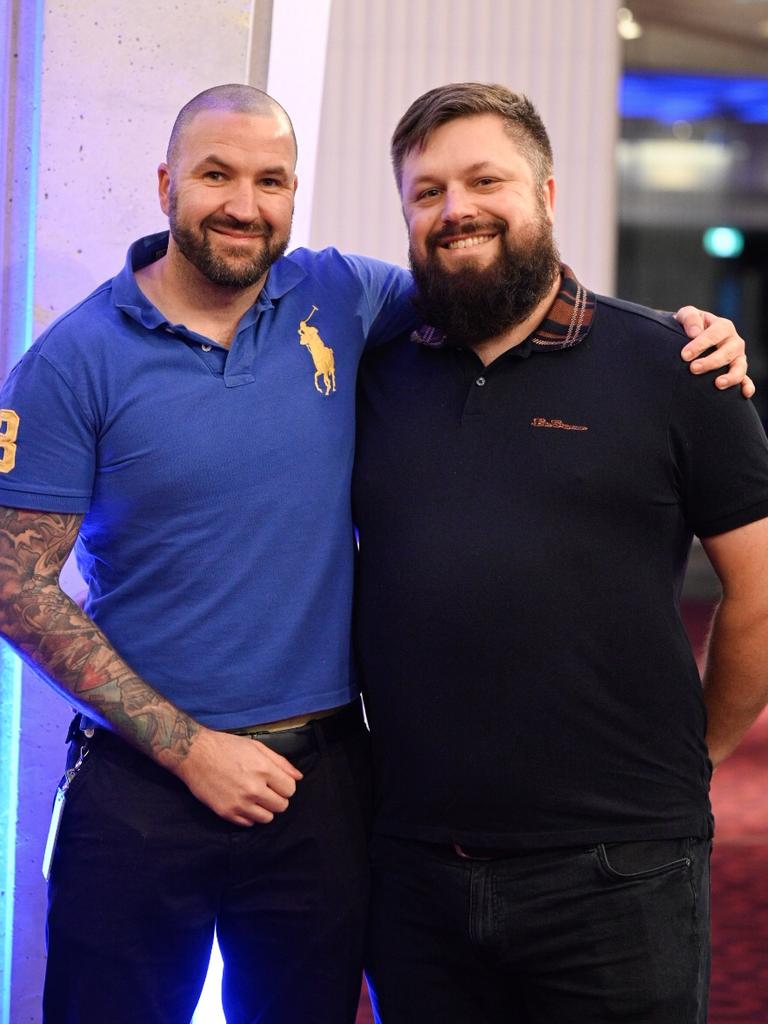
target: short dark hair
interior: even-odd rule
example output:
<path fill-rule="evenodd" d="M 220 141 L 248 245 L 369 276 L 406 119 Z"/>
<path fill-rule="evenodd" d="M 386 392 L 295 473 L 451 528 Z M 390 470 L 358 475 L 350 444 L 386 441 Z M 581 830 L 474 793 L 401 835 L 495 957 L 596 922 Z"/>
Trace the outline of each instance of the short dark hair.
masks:
<path fill-rule="evenodd" d="M 489 113 L 496 114 L 503 120 L 505 129 L 520 145 L 533 168 L 538 183 L 542 184 L 552 174 L 553 158 L 551 144 L 543 121 L 530 100 L 523 94 L 515 93 L 501 85 L 469 82 L 448 84 L 428 91 L 413 102 L 398 123 L 391 140 L 391 157 L 398 188 L 402 185 L 402 165 L 407 154 L 413 150 L 423 150 L 432 132 L 442 125 L 461 117 Z"/>
<path fill-rule="evenodd" d="M 205 90 L 194 97 L 182 107 L 177 116 L 172 129 L 167 150 L 167 162 L 170 166 L 178 155 L 180 140 L 184 131 L 199 112 L 206 110 L 223 110 L 260 116 L 281 116 L 285 118 L 293 141 L 295 151 L 297 151 L 296 136 L 289 116 L 280 104 L 265 92 L 249 85 L 234 83 L 216 86 Z"/>

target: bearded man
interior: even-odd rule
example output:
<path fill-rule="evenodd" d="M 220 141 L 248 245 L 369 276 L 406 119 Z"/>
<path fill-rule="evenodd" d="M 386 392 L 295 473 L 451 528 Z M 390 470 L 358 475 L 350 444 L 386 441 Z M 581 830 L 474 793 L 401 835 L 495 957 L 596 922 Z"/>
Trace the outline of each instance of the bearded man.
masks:
<path fill-rule="evenodd" d="M 693 377 L 679 360 L 680 329 L 670 316 L 591 292 L 559 258 L 552 237 L 555 201 L 551 148 L 544 125 L 529 101 L 503 87 L 467 83 L 434 89 L 413 102 L 395 130 L 391 151 L 410 240 L 411 264 L 428 328 L 367 356 L 360 373 L 353 511 L 360 537 L 356 640 L 374 751 L 375 806 L 371 921 L 367 968 L 378 1019 L 385 1024 L 609 1024 L 702 1024 L 706 1019 L 709 937 L 708 869 L 712 824 L 708 792 L 711 769 L 733 750 L 768 698 L 768 445 L 755 410 L 736 396 L 719 396 L 710 376 Z M 703 690 L 681 620 L 678 600 L 693 533 L 698 534 L 724 588 L 711 633 Z"/>
<path fill-rule="evenodd" d="M 123 270 L 49 328 L 15 369 L 2 392 L 0 467 L 0 630 L 25 659 L 80 712 L 72 724 L 70 763 L 55 806 L 64 807 L 50 868 L 45 1024 L 177 1024 L 188 1021 L 200 995 L 215 927 L 224 962 L 223 998 L 228 1024 L 352 1024 L 358 1002 L 368 878 L 366 835 L 370 798 L 368 742 L 349 658 L 353 538 L 349 502 L 357 364 L 364 347 L 388 340 L 416 323 L 407 271 L 333 250 L 286 252 L 296 186 L 296 143 L 288 116 L 275 100 L 246 85 L 207 89 L 180 110 L 159 175 L 159 199 L 171 230 L 134 243 Z M 82 611 L 59 588 L 59 572 L 74 543 L 89 595 Z M 691 342 L 695 352 L 720 339 L 737 360 L 733 382 L 744 375 L 741 343 L 722 320 Z"/>
<path fill-rule="evenodd" d="M 359 997 L 367 882 L 366 826 L 370 800 L 368 738 L 348 660 L 353 548 L 349 506 L 356 368 L 364 345 L 386 340 L 413 322 L 410 276 L 403 270 L 330 251 L 285 255 L 296 186 L 296 142 L 283 108 L 256 89 L 237 85 L 209 89 L 181 109 L 159 175 L 160 203 L 171 229 L 133 244 L 124 269 L 46 331 L 13 372 L 3 391 L 2 522 L 2 630 L 22 655 L 77 708 L 63 816 L 50 870 L 45 1024 L 177 1024 L 190 1020 L 201 991 L 215 927 L 224 962 L 223 1000 L 228 1022 L 353 1022 Z M 298 334 L 309 314 L 320 337 L 332 338 L 336 390 L 328 396 L 315 388 L 315 367 Z M 58 588 L 58 572 L 75 541 L 89 595 L 83 612 Z"/>

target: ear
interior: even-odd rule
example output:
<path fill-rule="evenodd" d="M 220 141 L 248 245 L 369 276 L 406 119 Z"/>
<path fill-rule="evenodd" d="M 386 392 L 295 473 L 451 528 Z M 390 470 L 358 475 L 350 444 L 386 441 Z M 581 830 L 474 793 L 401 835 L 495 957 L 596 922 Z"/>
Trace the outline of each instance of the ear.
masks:
<path fill-rule="evenodd" d="M 158 187 L 158 193 L 161 210 L 167 217 L 170 209 L 170 169 L 166 163 L 162 163 L 157 167 Z"/>
<path fill-rule="evenodd" d="M 554 176 L 549 176 L 542 186 L 544 202 L 547 218 L 551 226 L 554 222 L 556 185 Z"/>

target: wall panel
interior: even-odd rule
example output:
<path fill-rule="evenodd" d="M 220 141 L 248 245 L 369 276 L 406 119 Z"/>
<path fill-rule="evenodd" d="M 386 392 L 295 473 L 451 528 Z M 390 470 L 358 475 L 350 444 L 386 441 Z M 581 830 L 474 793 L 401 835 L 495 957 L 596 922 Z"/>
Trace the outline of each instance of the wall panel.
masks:
<path fill-rule="evenodd" d="M 399 117 L 411 101 L 426 89 L 453 80 L 499 81 L 532 97 L 548 126 L 554 146 L 559 192 L 556 232 L 563 255 L 590 286 L 609 291 L 613 281 L 615 199 L 614 148 L 617 122 L 616 99 L 619 53 L 614 0 L 422 0 L 418 4 L 407 0 L 335 0 L 331 21 L 312 239 L 313 246 L 333 245 L 403 263 L 407 255 L 402 220 L 389 166 L 388 139 Z"/>

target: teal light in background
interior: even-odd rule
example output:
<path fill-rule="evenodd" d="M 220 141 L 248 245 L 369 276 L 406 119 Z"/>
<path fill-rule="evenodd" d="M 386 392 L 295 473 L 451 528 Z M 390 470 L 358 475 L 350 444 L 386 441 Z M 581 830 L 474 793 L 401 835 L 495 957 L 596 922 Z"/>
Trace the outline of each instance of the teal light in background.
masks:
<path fill-rule="evenodd" d="M 744 233 L 737 228 L 726 226 L 717 226 L 706 229 L 702 238 L 702 244 L 706 254 L 719 258 L 737 258 L 744 250 Z"/>
<path fill-rule="evenodd" d="M 0 295 L 0 354 L 5 374 L 33 340 L 34 264 L 44 0 L 12 0 L 0 8 L 0 195 L 13 197 L 12 203 L 5 202 L 0 219 L 0 249 L 3 286 Z M 15 881 L 20 719 L 21 715 L 21 664 L 11 650 L 0 641 L 0 1024 L 10 1024 Z"/>

